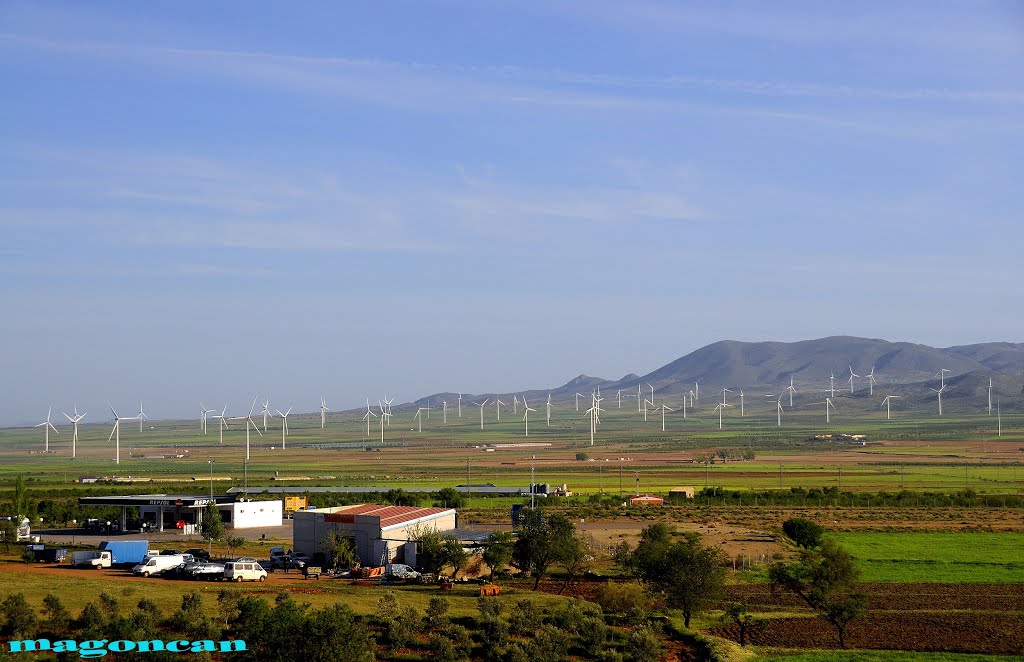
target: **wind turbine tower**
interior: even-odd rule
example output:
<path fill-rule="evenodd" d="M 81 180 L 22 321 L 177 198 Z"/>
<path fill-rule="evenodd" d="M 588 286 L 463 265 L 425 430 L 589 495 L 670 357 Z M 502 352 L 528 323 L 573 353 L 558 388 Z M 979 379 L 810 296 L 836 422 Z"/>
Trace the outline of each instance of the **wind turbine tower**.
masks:
<path fill-rule="evenodd" d="M 901 396 L 887 395 L 882 402 L 882 406 L 885 406 L 887 410 L 887 420 L 891 420 L 891 399 L 895 399 Z"/>
<path fill-rule="evenodd" d="M 524 436 L 528 436 L 528 417 L 530 412 L 537 410 L 530 408 L 524 396 L 523 400 L 524 408 L 524 421 L 525 425 Z"/>
<path fill-rule="evenodd" d="M 289 430 L 288 421 L 288 417 L 293 407 L 290 405 L 287 411 L 282 413 L 280 410 L 276 410 L 279 416 L 282 420 L 282 449 L 286 449 L 286 438 Z"/>
<path fill-rule="evenodd" d="M 849 368 L 850 374 L 849 380 L 850 388 L 850 394 L 853 395 L 854 393 L 854 378 L 859 377 L 852 369 L 852 364 Z"/>
<path fill-rule="evenodd" d="M 826 422 L 830 424 L 830 412 L 836 409 L 830 398 L 826 398 Z"/>
<path fill-rule="evenodd" d="M 718 411 L 720 416 L 720 430 L 723 429 L 723 419 L 724 409 L 727 407 L 731 407 L 734 405 L 730 405 L 723 402 L 724 403 L 719 403 L 713 411 Z"/>
<path fill-rule="evenodd" d="M 789 399 L 790 403 L 789 405 L 792 409 L 793 405 L 793 395 L 796 390 L 794 384 L 794 379 L 792 375 L 791 376 L 790 384 L 786 389 L 789 393 Z"/>
<path fill-rule="evenodd" d="M 72 458 L 76 458 L 76 449 L 78 437 L 78 424 L 87 414 L 78 414 L 77 409 L 77 403 L 74 407 L 75 416 L 74 417 L 62 412 L 62 413 L 73 425 L 72 452 Z"/>
<path fill-rule="evenodd" d="M 874 375 L 875 367 L 873 364 L 871 371 L 868 373 L 867 377 L 869 381 L 869 395 L 873 397 L 873 387 L 876 382 Z"/>
<path fill-rule="evenodd" d="M 484 428 L 484 408 L 488 403 L 490 399 L 486 399 L 481 403 L 473 403 L 480 408 L 480 427 L 482 431 Z"/>
<path fill-rule="evenodd" d="M 139 426 L 140 434 L 143 430 L 143 421 L 148 418 L 143 409 L 143 404 L 140 399 L 140 409 L 138 415 L 134 418 L 137 418 L 139 422 Z"/>
<path fill-rule="evenodd" d="M 51 422 L 52 404 L 48 410 L 47 420 L 33 427 L 44 427 L 45 433 L 45 439 L 44 452 L 48 453 L 49 433 L 51 429 L 57 434 L 60 432 L 55 428 Z"/>
<path fill-rule="evenodd" d="M 321 429 L 325 429 L 326 419 L 326 414 L 328 410 L 324 396 L 321 399 L 321 423 L 322 421 Z"/>

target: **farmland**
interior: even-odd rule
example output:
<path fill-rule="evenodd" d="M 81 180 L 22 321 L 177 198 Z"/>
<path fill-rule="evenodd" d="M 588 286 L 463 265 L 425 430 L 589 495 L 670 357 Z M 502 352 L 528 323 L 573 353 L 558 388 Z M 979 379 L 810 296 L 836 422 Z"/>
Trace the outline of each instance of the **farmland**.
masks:
<path fill-rule="evenodd" d="M 24 476 L 32 501 L 71 499 L 79 495 L 147 492 L 204 493 L 213 490 L 245 485 L 256 496 L 266 487 L 284 485 L 301 494 L 306 487 L 357 486 L 435 490 L 449 486 L 484 483 L 524 489 L 533 473 L 537 482 L 568 486 L 574 497 L 541 500 L 547 508 L 570 515 L 596 552 L 598 572 L 614 577 L 620 572 L 607 556 L 621 542 L 635 544 L 642 527 L 664 521 L 718 546 L 731 561 L 728 598 L 696 622 L 697 630 L 714 641 L 736 639 L 736 629 L 718 619 L 729 603 L 745 601 L 763 624 L 749 634 L 753 655 L 764 659 L 940 662 L 994 660 L 1022 649 L 1024 510 L 1019 503 L 1024 482 L 1023 439 L 1016 418 L 1004 415 L 1002 437 L 991 434 L 988 416 L 909 417 L 894 423 L 865 412 L 826 427 L 812 412 L 796 410 L 778 427 L 771 413 L 755 408 L 745 417 L 726 418 L 722 431 L 706 411 L 667 421 L 666 432 L 634 411 L 609 409 L 592 447 L 586 422 L 566 403 L 553 412 L 551 426 L 532 420 L 528 441 L 518 420 L 487 421 L 481 432 L 477 412 L 449 413 L 448 424 L 428 418 L 420 434 L 399 411 L 381 443 L 379 427 L 368 436 L 358 413 L 332 414 L 324 431 L 317 417 L 294 417 L 285 451 L 272 422 L 266 436 L 251 439 L 251 460 L 244 461 L 244 430 L 226 429 L 223 446 L 214 428 L 204 436 L 193 421 L 159 421 L 122 433 L 121 464 L 113 464 L 108 425 L 84 425 L 76 459 L 69 458 L 64 440 L 51 437 L 51 454 L 38 453 L 38 430 L 0 430 L 0 486 L 9 488 L 17 474 Z M 782 520 L 802 516 L 819 523 L 853 556 L 868 596 L 867 613 L 849 627 L 849 644 L 861 652 L 840 655 L 822 651 L 836 648 L 834 629 L 799 603 L 769 590 L 763 569 L 774 559 L 794 559 L 796 550 L 779 533 Z M 67 570 L 20 572 L 13 560 L 0 565 L 5 593 L 21 589 L 39 598 L 51 586 L 81 587 L 68 606 L 80 609 L 90 591 L 111 590 L 128 602 L 144 591 L 164 610 L 172 609 L 185 587 L 175 582 L 150 583 L 117 573 L 81 574 Z M 312 587 L 293 577 L 274 577 L 273 585 L 245 590 L 251 594 L 287 590 L 319 609 L 340 600 L 365 615 L 375 610 L 378 591 L 325 582 Z M 523 497 L 490 497 L 469 493 L 460 514 L 461 523 L 486 528 L 508 527 L 508 508 Z M 677 486 L 694 487 L 697 498 L 664 507 L 623 508 L 622 496 L 638 491 L 662 494 Z M 471 616 L 476 603 L 469 593 L 452 595 L 452 615 Z M 560 581 L 542 583 L 541 603 L 555 610 L 566 598 L 542 593 L 564 590 Z M 421 611 L 430 596 L 421 589 L 404 589 L 401 598 Z M 568 594 L 592 598 L 600 582 L 574 586 Z M 248 541 L 245 553 L 265 556 L 269 541 Z M 83 475 L 120 479 L 128 484 L 74 482 Z M 211 610 L 217 588 L 199 585 Z M 509 598 L 532 594 L 520 585 L 511 587 Z M 331 495 L 311 494 L 313 503 L 329 505 Z M 865 435 L 855 440 L 821 437 L 827 434 Z"/>

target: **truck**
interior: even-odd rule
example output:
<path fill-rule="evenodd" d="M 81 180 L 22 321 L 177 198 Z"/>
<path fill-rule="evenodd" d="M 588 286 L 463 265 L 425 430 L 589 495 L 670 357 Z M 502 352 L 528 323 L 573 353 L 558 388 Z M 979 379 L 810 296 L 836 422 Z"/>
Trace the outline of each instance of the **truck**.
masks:
<path fill-rule="evenodd" d="M 186 555 L 179 554 L 175 555 L 147 555 L 137 564 L 132 569 L 134 574 L 146 577 L 157 575 L 183 564 L 192 559 L 191 555 L 186 558 Z"/>
<path fill-rule="evenodd" d="M 149 553 L 149 544 L 147 540 L 120 540 L 116 541 L 105 541 L 101 542 L 98 548 L 99 551 L 108 551 L 111 555 L 111 561 L 113 565 L 124 565 L 133 566 L 141 562 L 144 557 Z"/>
<path fill-rule="evenodd" d="M 60 563 L 65 561 L 68 556 L 68 550 L 61 548 L 48 548 L 43 545 L 32 545 L 28 548 L 32 553 L 34 562 L 55 563 Z"/>
<path fill-rule="evenodd" d="M 110 551 L 91 551 L 76 551 L 71 554 L 71 563 L 73 567 L 88 567 L 98 569 L 112 567 L 112 556 Z"/>

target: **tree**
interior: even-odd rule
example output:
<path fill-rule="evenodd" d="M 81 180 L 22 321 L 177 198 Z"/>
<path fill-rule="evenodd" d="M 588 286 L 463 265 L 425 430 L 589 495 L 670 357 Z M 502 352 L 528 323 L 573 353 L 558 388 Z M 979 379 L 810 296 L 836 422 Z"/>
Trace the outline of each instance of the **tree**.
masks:
<path fill-rule="evenodd" d="M 559 592 L 560 595 L 571 585 L 574 580 L 589 571 L 593 564 L 594 560 L 593 552 L 589 543 L 575 534 L 561 551 L 559 560 L 566 574 L 565 582 Z"/>
<path fill-rule="evenodd" d="M 342 567 L 349 568 L 354 566 L 359 559 L 356 550 L 354 538 L 345 535 L 343 531 L 338 529 L 331 529 L 319 542 L 325 558 L 325 565 L 330 568 L 335 567 Z"/>
<path fill-rule="evenodd" d="M 9 519 L 0 519 L 0 537 L 3 540 L 5 548 L 5 552 L 10 552 L 10 546 L 11 542 L 16 540 L 18 527 L 16 516 Z"/>
<path fill-rule="evenodd" d="M 434 596 L 430 598 L 426 611 L 427 620 L 431 627 L 436 628 L 447 623 L 448 620 L 446 615 L 449 610 L 450 604 L 447 598 L 443 596 Z"/>
<path fill-rule="evenodd" d="M 398 506 L 418 506 L 421 500 L 419 495 L 413 493 L 409 493 L 400 488 L 394 488 L 388 490 L 382 495 L 385 502 Z"/>
<path fill-rule="evenodd" d="M 24 474 L 19 474 L 16 479 L 13 495 L 12 506 L 14 511 L 12 514 L 18 517 L 20 522 L 20 518 L 29 516 L 25 482 Z"/>
<path fill-rule="evenodd" d="M 46 627 L 52 632 L 57 632 L 65 630 L 69 626 L 71 618 L 70 614 L 58 596 L 51 593 L 45 596 L 43 600 L 43 607 L 42 612 L 46 619 Z"/>
<path fill-rule="evenodd" d="M 414 533 L 411 538 L 417 542 L 417 563 L 424 572 L 440 575 L 446 563 L 444 543 L 441 535 L 435 529 L 425 529 Z"/>
<path fill-rule="evenodd" d="M 588 461 L 589 459 L 588 453 L 580 452 L 575 454 L 575 459 L 578 461 Z"/>
<path fill-rule="evenodd" d="M 749 610 L 747 603 L 745 601 L 730 606 L 720 618 L 724 621 L 730 621 L 736 624 L 739 629 L 739 642 L 741 647 L 745 647 L 746 639 L 746 633 L 749 628 L 756 625 L 763 625 L 763 622 L 756 620 L 754 616 Z"/>
<path fill-rule="evenodd" d="M 453 578 L 456 578 L 459 572 L 469 559 L 469 555 L 462 546 L 455 536 L 447 535 L 443 537 L 443 556 L 445 564 L 453 566 Z"/>
<path fill-rule="evenodd" d="M 845 649 L 845 632 L 849 623 L 864 613 L 865 595 L 857 590 L 859 571 L 854 564 L 851 556 L 833 540 L 825 538 L 817 550 L 802 550 L 800 560 L 790 563 L 779 562 L 769 567 L 769 578 L 773 585 L 792 591 L 836 628 L 840 647 Z"/>
<path fill-rule="evenodd" d="M 236 550 L 245 544 L 245 539 L 242 537 L 230 537 L 226 539 L 226 543 L 231 550 Z"/>
<path fill-rule="evenodd" d="M 810 549 L 818 546 L 821 542 L 824 530 L 820 525 L 808 519 L 802 518 L 790 518 L 783 523 L 782 527 L 784 534 L 799 546 L 805 549 Z"/>
<path fill-rule="evenodd" d="M 7 635 L 11 640 L 29 639 L 36 633 L 37 619 L 35 612 L 27 602 L 24 593 L 19 592 L 8 595 L 0 604 L 0 631 Z"/>
<path fill-rule="evenodd" d="M 511 532 L 503 531 L 490 532 L 487 539 L 487 543 L 482 555 L 484 561 L 490 569 L 490 581 L 493 582 L 494 574 L 501 566 L 509 564 L 512 559 L 515 539 Z"/>
<path fill-rule="evenodd" d="M 532 590 L 537 590 L 540 581 L 546 574 L 552 564 L 559 562 L 563 557 L 563 553 L 575 538 L 575 527 L 571 521 L 563 515 L 557 513 L 546 517 L 541 510 L 531 510 L 526 512 L 519 530 L 519 536 L 513 547 L 513 559 L 515 565 L 536 579 Z"/>
<path fill-rule="evenodd" d="M 684 625 L 688 628 L 693 614 L 702 610 L 721 595 L 724 587 L 726 557 L 720 549 L 702 545 L 699 536 L 688 532 L 673 540 L 674 529 L 663 524 L 656 524 L 646 527 L 641 533 L 641 540 L 636 549 L 630 553 L 620 562 L 651 587 L 665 595 L 667 604 L 683 611 Z"/>
<path fill-rule="evenodd" d="M 200 532 L 204 540 L 211 541 L 219 540 L 224 536 L 225 528 L 220 513 L 213 501 L 209 502 L 204 510 L 203 515 Z"/>
<path fill-rule="evenodd" d="M 465 497 L 457 490 L 451 487 L 447 487 L 440 490 L 433 495 L 439 507 L 452 508 L 458 509 L 463 507 L 465 502 Z"/>

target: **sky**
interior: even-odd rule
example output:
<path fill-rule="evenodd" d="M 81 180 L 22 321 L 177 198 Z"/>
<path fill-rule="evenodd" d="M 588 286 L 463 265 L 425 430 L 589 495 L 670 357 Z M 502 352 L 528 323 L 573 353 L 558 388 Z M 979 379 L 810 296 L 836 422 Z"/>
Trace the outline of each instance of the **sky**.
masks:
<path fill-rule="evenodd" d="M 241 415 L 256 395 L 297 411 L 354 408 L 387 395 L 402 403 L 437 391 L 502 392 L 559 385 L 581 373 L 610 378 L 647 372 L 716 340 L 796 340 L 846 334 L 943 346 L 1020 338 L 1024 153 L 1024 5 L 1017 2 L 604 2 L 447 0 L 396 2 L 64 2 L 0 0 L 0 375 L 0 425 L 31 424 L 76 404 L 94 421 L 110 418 L 105 403 L 132 415 L 140 398 L 153 418 L 197 417 L 200 401 Z"/>

